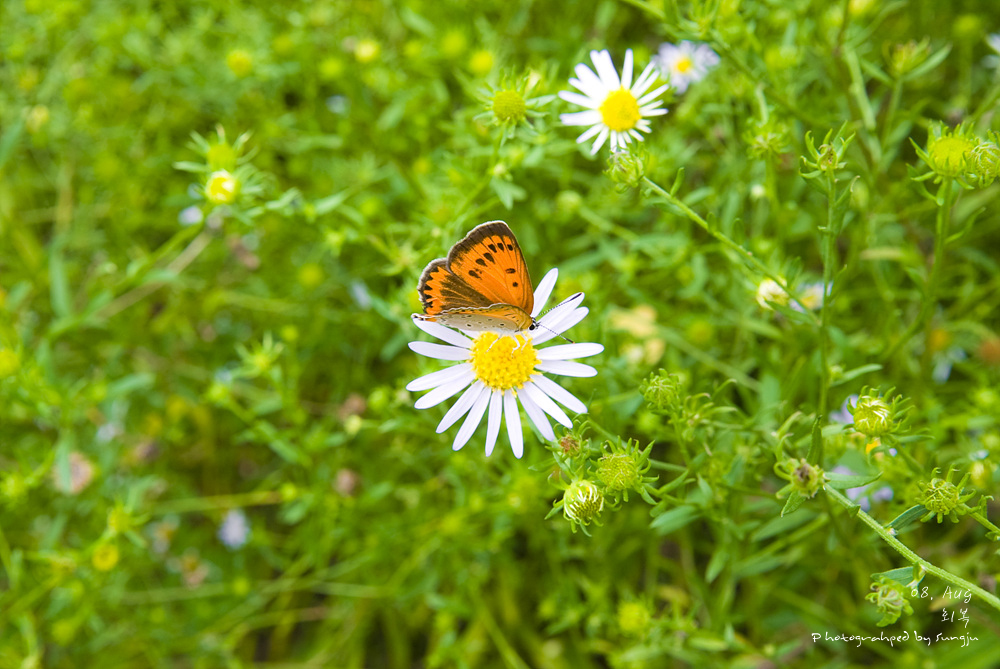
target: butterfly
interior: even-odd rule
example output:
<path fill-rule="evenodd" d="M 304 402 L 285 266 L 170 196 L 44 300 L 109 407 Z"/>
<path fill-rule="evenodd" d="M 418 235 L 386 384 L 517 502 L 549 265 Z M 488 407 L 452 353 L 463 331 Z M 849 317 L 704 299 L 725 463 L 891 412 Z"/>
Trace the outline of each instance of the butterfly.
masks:
<path fill-rule="evenodd" d="M 531 316 L 534 305 L 534 294 L 527 266 L 517 241 L 509 226 L 504 221 L 492 221 L 477 226 L 451 248 L 446 258 L 435 259 L 425 267 L 418 284 L 418 291 L 424 311 L 417 318 L 470 332 L 516 333 L 535 330 L 539 323 Z"/>

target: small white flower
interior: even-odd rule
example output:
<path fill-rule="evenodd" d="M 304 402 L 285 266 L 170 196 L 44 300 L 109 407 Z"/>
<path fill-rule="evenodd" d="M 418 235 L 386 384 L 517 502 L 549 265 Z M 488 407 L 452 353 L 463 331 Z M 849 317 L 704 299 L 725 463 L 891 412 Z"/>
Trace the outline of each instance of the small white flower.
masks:
<path fill-rule="evenodd" d="M 612 152 L 622 149 L 633 140 L 642 141 L 641 132 L 649 133 L 650 128 L 648 118 L 668 113 L 657 98 L 670 87 L 663 85 L 648 93 L 647 91 L 656 79 L 656 71 L 652 64 L 648 65 L 633 85 L 633 55 L 630 49 L 626 51 L 623 70 L 620 77 L 607 50 L 591 51 L 590 56 L 597 73 L 583 63 L 575 67 L 577 78 L 570 78 L 569 83 L 582 92 L 563 91 L 558 94 L 563 100 L 584 107 L 586 111 L 561 114 L 560 119 L 563 124 L 573 126 L 590 126 L 576 141 L 581 143 L 596 136 L 591 153 L 595 154 L 609 138 Z"/>
<path fill-rule="evenodd" d="M 670 85 L 681 93 L 685 92 L 690 83 L 698 82 L 706 76 L 709 70 L 716 66 L 720 61 L 719 57 L 709 46 L 685 40 L 678 45 L 667 43 L 662 44 L 657 55 L 653 56 L 652 60 L 658 69 L 662 77 L 668 80 Z"/>
<path fill-rule="evenodd" d="M 822 306 L 824 298 L 823 281 L 804 284 L 798 292 L 798 299 L 791 302 L 791 308 L 802 313 L 805 310 L 814 310 L 818 309 Z"/>
<path fill-rule="evenodd" d="M 497 442 L 502 416 L 507 424 L 507 433 L 515 458 L 523 456 L 523 438 L 518 403 L 545 439 L 555 441 L 555 435 L 545 413 L 564 426 L 571 427 L 573 423 L 557 403 L 576 413 L 586 413 L 586 406 L 576 397 L 548 378 L 545 373 L 567 376 L 588 377 L 596 375 L 595 368 L 570 360 L 600 354 L 605 348 L 598 343 L 576 343 L 540 348 L 534 348 L 578 324 L 590 311 L 580 306 L 584 293 L 578 293 L 555 307 L 538 320 L 539 326 L 534 331 L 513 337 L 484 332 L 474 338 L 436 323 L 413 319 L 417 327 L 449 345 L 418 341 L 409 343 L 411 350 L 423 356 L 460 363 L 415 379 L 405 387 L 410 391 L 431 390 L 415 402 L 416 409 L 429 408 L 465 391 L 446 413 L 435 431 L 440 434 L 468 414 L 453 443 L 453 450 L 459 450 L 468 442 L 488 410 L 486 456 L 491 454 Z M 532 317 L 536 318 L 548 300 L 557 278 L 557 270 L 551 269 L 535 290 Z"/>
<path fill-rule="evenodd" d="M 773 310 L 772 304 L 778 304 L 782 305 L 787 304 L 788 296 L 777 282 L 769 278 L 762 280 L 758 287 L 756 297 L 758 304 L 763 308 L 767 310 Z"/>
<path fill-rule="evenodd" d="M 250 528 L 248 520 L 244 512 L 240 509 L 233 509 L 227 513 L 218 531 L 217 535 L 221 542 L 232 550 L 238 549 L 245 545 L 250 535 Z"/>

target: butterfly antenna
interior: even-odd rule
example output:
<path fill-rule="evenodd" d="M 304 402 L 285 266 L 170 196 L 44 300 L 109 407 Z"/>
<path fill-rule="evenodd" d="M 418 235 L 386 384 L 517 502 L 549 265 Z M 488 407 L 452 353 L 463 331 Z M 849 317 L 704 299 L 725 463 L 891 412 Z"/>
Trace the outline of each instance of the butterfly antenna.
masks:
<path fill-rule="evenodd" d="M 538 322 L 535 322 L 536 326 L 545 329 L 569 343 L 572 344 L 577 343 L 572 340 L 557 332 L 545 326 Z"/>

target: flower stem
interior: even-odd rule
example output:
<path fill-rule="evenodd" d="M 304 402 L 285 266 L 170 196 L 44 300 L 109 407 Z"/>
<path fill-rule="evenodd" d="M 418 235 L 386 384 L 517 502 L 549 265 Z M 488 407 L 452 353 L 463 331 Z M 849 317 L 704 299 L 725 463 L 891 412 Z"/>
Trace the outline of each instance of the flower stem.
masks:
<path fill-rule="evenodd" d="M 857 509 L 857 516 L 911 564 L 918 565 L 925 571 L 958 588 L 974 592 L 981 600 L 1000 611 L 1000 598 L 978 586 L 947 571 L 923 559 L 895 537 L 889 530 L 862 509 Z M 858 507 L 837 490 L 829 487 L 823 488 L 828 495 L 846 509 L 852 510 Z"/>
<path fill-rule="evenodd" d="M 925 288 L 921 308 L 917 317 L 898 340 L 894 343 L 884 355 L 882 359 L 889 359 L 916 334 L 922 325 L 926 324 L 926 338 L 925 357 L 929 355 L 931 323 L 930 317 L 934 307 L 937 290 L 937 284 L 940 278 L 941 268 L 944 263 L 944 253 L 950 221 L 951 210 L 954 200 L 954 180 L 946 179 L 940 186 L 936 200 L 938 205 L 936 218 L 933 263 Z"/>
<path fill-rule="evenodd" d="M 168 283 L 164 281 L 152 281 L 138 286 L 120 296 L 97 312 L 96 317 L 103 320 L 110 318 L 152 294 Z M 212 234 L 207 230 L 203 229 L 174 260 L 167 265 L 166 270 L 174 274 L 178 274 L 194 261 L 208 245 L 212 238 Z M 161 256 L 158 251 L 156 257 Z"/>
<path fill-rule="evenodd" d="M 825 418 L 827 414 L 827 405 L 830 382 L 830 374 L 829 355 L 830 343 L 828 315 L 828 305 L 831 288 L 834 259 L 834 248 L 837 232 L 840 227 L 840 221 L 835 222 L 837 193 L 834 176 L 829 175 L 827 184 L 828 206 L 826 229 L 821 231 L 821 235 L 823 270 L 823 291 L 820 309 L 820 322 L 821 382 L 818 406 L 818 414 L 821 418 Z"/>
<path fill-rule="evenodd" d="M 1000 528 L 999 528 L 991 522 L 988 519 L 984 514 L 974 510 L 970 515 L 985 528 L 995 535 L 996 540 L 1000 541 Z"/>
<path fill-rule="evenodd" d="M 719 242 L 739 255 L 750 265 L 757 269 L 760 273 L 774 281 L 778 286 L 790 299 L 795 300 L 796 296 L 792 293 L 784 279 L 771 270 L 746 249 L 738 244 L 723 233 L 715 229 L 704 219 L 679 199 L 648 178 L 643 176 L 643 182 L 651 189 L 681 211 L 687 218 L 701 227 Z M 809 312 L 805 312 L 812 320 L 815 325 L 819 326 L 819 320 Z"/>

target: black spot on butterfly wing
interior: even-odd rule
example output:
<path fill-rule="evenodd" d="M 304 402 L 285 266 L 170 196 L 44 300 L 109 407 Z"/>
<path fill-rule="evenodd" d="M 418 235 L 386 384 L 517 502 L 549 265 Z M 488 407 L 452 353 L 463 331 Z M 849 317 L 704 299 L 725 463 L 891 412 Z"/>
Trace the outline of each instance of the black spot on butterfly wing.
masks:
<path fill-rule="evenodd" d="M 491 252 L 487 252 L 483 254 L 483 258 L 485 258 L 487 262 L 494 263 L 496 262 L 494 257 Z"/>
<path fill-rule="evenodd" d="M 508 274 L 514 274 L 516 273 L 516 269 L 514 268 L 508 268 L 504 271 Z"/>

